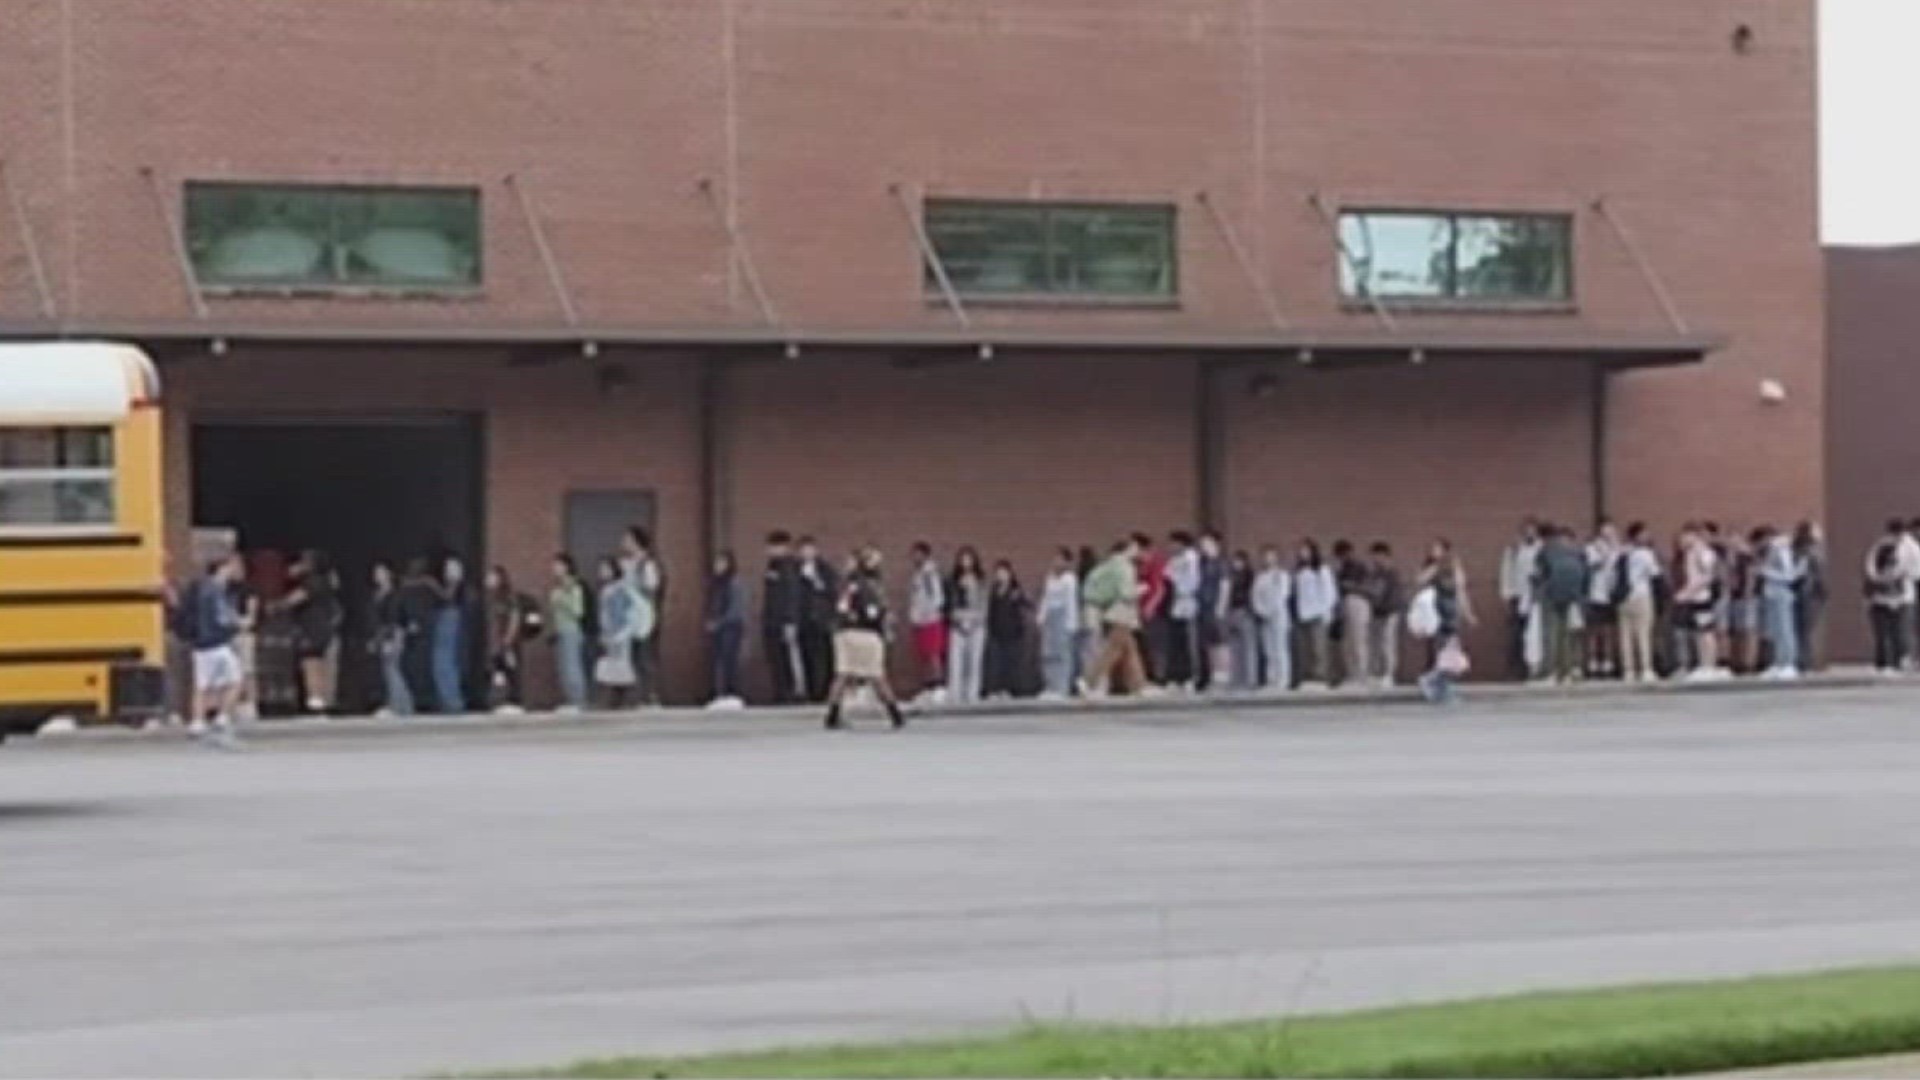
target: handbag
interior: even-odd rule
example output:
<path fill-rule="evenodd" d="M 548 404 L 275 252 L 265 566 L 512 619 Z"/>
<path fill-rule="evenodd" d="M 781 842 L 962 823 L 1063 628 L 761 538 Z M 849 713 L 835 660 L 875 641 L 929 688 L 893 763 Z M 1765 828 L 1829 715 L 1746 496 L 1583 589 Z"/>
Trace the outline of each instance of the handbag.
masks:
<path fill-rule="evenodd" d="M 1456 638 L 1447 642 L 1441 649 L 1435 661 L 1435 668 L 1443 674 L 1454 677 L 1459 677 L 1468 673 L 1471 667 L 1469 656 Z"/>
<path fill-rule="evenodd" d="M 609 686 L 630 686 L 636 684 L 637 678 L 630 658 L 620 653 L 609 653 L 598 658 L 594 667 L 594 681 L 599 684 Z"/>

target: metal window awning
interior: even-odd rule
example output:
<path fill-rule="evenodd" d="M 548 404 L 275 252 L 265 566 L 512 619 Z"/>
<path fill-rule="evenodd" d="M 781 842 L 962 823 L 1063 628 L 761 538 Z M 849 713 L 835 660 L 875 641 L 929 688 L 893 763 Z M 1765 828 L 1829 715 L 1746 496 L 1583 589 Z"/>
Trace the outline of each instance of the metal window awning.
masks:
<path fill-rule="evenodd" d="M 1562 326 L 1427 327 L 1400 323 L 1392 330 L 1377 326 L 1198 328 L 1086 327 L 1050 329 L 945 325 L 903 327 L 787 328 L 759 325 L 476 324 L 401 324 L 212 320 L 0 320 L 0 340 L 83 338 L 133 341 L 150 346 L 161 355 L 245 346 L 290 347 L 498 347 L 508 349 L 563 349 L 591 341 L 606 349 L 768 349 L 794 355 L 803 350 L 1025 352 L 1106 354 L 1163 352 L 1256 360 L 1286 360 L 1333 365 L 1345 361 L 1492 358 L 1589 361 L 1620 368 L 1695 364 L 1727 344 L 1725 337 L 1703 332 L 1624 330 Z"/>

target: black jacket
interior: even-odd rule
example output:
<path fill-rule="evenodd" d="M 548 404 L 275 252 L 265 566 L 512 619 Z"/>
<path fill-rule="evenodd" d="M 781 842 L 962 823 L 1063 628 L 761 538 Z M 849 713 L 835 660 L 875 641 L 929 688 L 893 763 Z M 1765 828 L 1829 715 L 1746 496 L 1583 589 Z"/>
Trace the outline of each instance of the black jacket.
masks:
<path fill-rule="evenodd" d="M 806 602 L 805 587 L 800 575 L 798 560 L 791 556 L 769 558 L 764 576 L 762 603 L 762 626 L 769 633 L 800 625 Z"/>
<path fill-rule="evenodd" d="M 988 600 L 987 632 L 990 639 L 1006 642 L 1019 640 L 1025 635 L 1029 605 L 1023 589 L 1017 583 L 1003 589 L 998 586 L 993 587 Z"/>
<path fill-rule="evenodd" d="M 839 578 L 832 566 L 822 559 L 816 559 L 810 569 L 796 562 L 796 570 L 804 598 L 800 619 L 804 625 L 821 628 L 831 628 L 836 620 L 836 609 L 840 595 Z"/>

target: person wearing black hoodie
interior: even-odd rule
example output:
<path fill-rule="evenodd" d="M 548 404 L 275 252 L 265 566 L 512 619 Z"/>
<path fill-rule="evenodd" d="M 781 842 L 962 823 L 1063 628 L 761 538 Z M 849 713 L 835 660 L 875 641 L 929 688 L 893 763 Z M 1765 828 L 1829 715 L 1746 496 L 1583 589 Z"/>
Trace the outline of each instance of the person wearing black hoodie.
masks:
<path fill-rule="evenodd" d="M 1017 697 L 1031 605 L 1010 563 L 1002 559 L 993 566 L 987 609 L 983 697 Z"/>
<path fill-rule="evenodd" d="M 800 700 L 806 686 L 806 670 L 800 649 L 800 632 L 806 597 L 797 560 L 792 553 L 790 533 L 775 530 L 767 538 L 767 561 L 763 584 L 762 607 L 762 630 L 774 704 L 791 704 Z"/>
<path fill-rule="evenodd" d="M 800 540 L 798 568 L 803 596 L 799 632 L 799 646 L 804 668 L 804 690 L 808 701 L 825 702 L 833 678 L 832 641 L 840 592 L 838 575 L 832 565 L 820 556 L 817 544 L 811 536 Z"/>

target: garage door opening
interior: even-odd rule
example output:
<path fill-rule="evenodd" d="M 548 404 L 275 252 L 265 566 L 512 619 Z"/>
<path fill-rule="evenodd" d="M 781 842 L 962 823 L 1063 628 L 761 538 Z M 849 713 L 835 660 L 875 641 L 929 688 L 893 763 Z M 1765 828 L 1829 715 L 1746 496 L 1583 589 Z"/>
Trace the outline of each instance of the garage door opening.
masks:
<path fill-rule="evenodd" d="M 479 419 L 471 415 L 436 415 L 360 418 L 211 418 L 192 425 L 192 518 L 195 528 L 232 528 L 251 566 L 272 568 L 302 551 L 314 548 L 329 554 L 341 579 L 347 632 L 342 649 L 340 706 L 358 711 L 377 699 L 377 673 L 362 662 L 371 569 L 376 560 L 401 568 L 410 557 L 459 554 L 475 573 L 482 562 L 483 447 Z M 268 714 L 298 710 L 297 692 L 268 678 L 270 657 L 262 657 L 261 709 Z"/>

